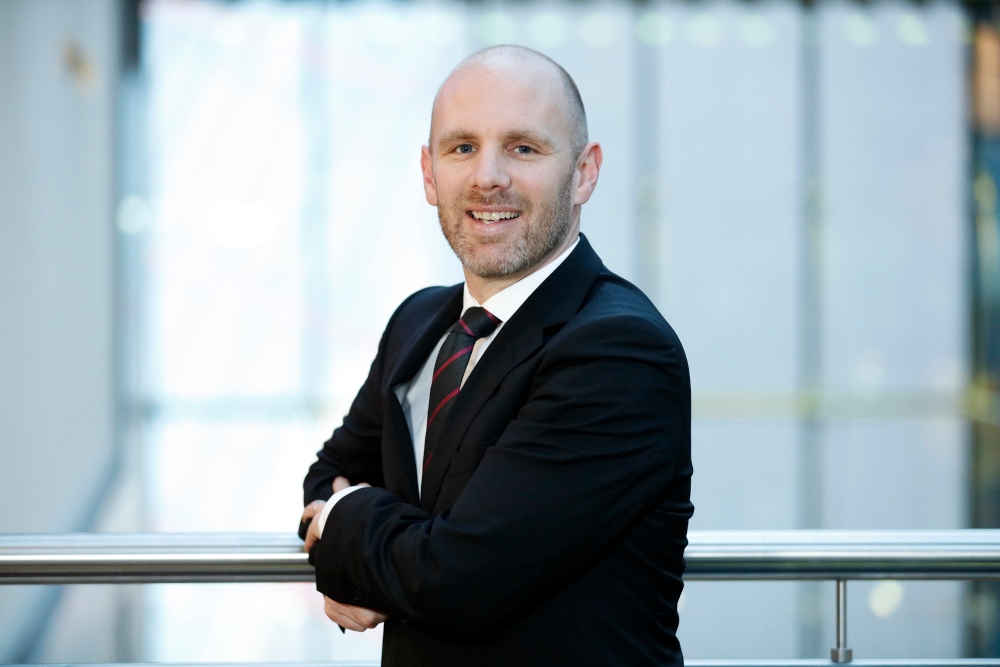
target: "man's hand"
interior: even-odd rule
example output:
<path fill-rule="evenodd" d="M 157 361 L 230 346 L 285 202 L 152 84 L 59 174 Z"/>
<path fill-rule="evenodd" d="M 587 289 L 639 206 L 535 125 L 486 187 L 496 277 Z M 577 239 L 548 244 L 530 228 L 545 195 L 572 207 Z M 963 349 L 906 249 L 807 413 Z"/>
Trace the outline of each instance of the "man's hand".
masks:
<path fill-rule="evenodd" d="M 332 485 L 334 493 L 336 493 L 352 485 L 346 477 L 342 476 L 339 476 L 334 479 Z"/>
<path fill-rule="evenodd" d="M 304 509 L 301 520 L 303 522 L 310 521 L 305 538 L 304 551 L 308 553 L 315 542 L 320 539 L 319 528 L 319 523 L 316 518 L 322 511 L 326 501 L 317 500 L 308 504 Z"/>
<path fill-rule="evenodd" d="M 325 602 L 324 610 L 327 616 L 341 627 L 359 632 L 374 628 L 387 619 L 387 615 L 371 609 L 343 604 L 324 596 Z M 309 521 L 304 547 L 305 552 L 309 552 L 311 548 L 320 538 L 318 517 L 322 512 L 326 502 L 321 500 L 315 500 L 305 507 L 302 516 L 302 522 Z M 338 476 L 332 483 L 334 494 L 351 486 L 350 482 L 346 477 Z M 362 483 L 357 486 L 371 486 L 366 483 Z"/>
<path fill-rule="evenodd" d="M 343 604 L 324 596 L 325 603 L 324 610 L 329 619 L 344 628 L 359 632 L 374 628 L 379 624 L 388 619 L 387 615 L 371 609 Z"/>
<path fill-rule="evenodd" d="M 313 545 L 320 539 L 319 527 L 319 523 L 316 519 L 322 511 L 326 501 L 317 500 L 308 504 L 304 509 L 301 520 L 303 522 L 309 521 L 304 547 L 304 551 L 308 553 Z M 343 476 L 338 476 L 333 481 L 332 486 L 334 493 L 336 493 L 351 486 L 350 480 Z M 357 486 L 370 487 L 368 483 L 361 483 Z"/>

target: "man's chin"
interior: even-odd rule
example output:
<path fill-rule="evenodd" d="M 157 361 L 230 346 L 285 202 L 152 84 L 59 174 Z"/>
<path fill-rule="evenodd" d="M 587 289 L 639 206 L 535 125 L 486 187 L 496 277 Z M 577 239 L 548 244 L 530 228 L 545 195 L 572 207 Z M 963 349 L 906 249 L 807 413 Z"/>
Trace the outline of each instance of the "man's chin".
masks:
<path fill-rule="evenodd" d="M 474 275 L 484 279 L 497 279 L 509 277 L 523 269 L 523 262 L 510 257 L 510 252 L 503 252 L 504 248 L 500 246 L 495 246 L 491 248 L 480 248 L 468 255 L 462 259 L 463 266 Z"/>

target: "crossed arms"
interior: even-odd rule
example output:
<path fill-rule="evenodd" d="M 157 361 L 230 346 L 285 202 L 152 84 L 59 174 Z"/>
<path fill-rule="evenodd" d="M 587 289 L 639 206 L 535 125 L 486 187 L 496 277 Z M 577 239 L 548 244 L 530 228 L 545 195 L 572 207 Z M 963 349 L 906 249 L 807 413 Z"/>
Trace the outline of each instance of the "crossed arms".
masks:
<path fill-rule="evenodd" d="M 363 629 L 393 615 L 435 634 L 466 637 L 487 636 L 536 602 L 588 568 L 644 513 L 661 502 L 689 451 L 690 389 L 684 354 L 667 326 L 644 317 L 617 315 L 568 324 L 544 349 L 526 386 L 525 400 L 487 451 L 451 509 L 432 516 L 381 487 L 381 363 L 382 349 L 344 424 L 325 445 L 306 480 L 307 501 L 327 499 L 340 477 L 373 485 L 343 497 L 330 513 L 322 537 L 307 544 L 317 572 L 317 587 L 328 599 L 327 614 L 346 628 Z"/>

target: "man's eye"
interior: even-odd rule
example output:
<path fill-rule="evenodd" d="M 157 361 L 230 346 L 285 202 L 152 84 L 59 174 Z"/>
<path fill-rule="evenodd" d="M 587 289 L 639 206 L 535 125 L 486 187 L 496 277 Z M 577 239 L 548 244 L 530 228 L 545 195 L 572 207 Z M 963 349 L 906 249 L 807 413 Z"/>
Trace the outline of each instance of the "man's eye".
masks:
<path fill-rule="evenodd" d="M 473 152 L 473 147 L 468 144 L 463 144 L 456 147 L 455 151 L 460 154 L 467 154 Z"/>
<path fill-rule="evenodd" d="M 515 148 L 515 151 L 519 154 L 525 155 L 530 154 L 534 151 L 531 147 L 522 145 Z"/>

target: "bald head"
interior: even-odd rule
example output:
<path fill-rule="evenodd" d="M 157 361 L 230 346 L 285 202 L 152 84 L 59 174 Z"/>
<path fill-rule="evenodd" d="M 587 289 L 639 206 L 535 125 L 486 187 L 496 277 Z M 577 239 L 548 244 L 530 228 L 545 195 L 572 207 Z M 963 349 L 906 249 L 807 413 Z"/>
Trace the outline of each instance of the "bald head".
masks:
<path fill-rule="evenodd" d="M 556 257 L 573 245 L 579 235 L 581 207 L 588 201 L 596 185 L 603 157 L 599 143 L 588 141 L 585 112 L 577 88 L 566 71 L 546 56 L 521 46 L 501 46 L 480 51 L 461 62 L 442 84 L 434 101 L 429 143 L 421 149 L 421 169 L 426 200 L 437 209 L 443 233 L 462 263 L 469 291 L 480 303 Z"/>
<path fill-rule="evenodd" d="M 588 142 L 588 132 L 586 115 L 582 98 L 574 81 L 567 71 L 548 56 L 527 47 L 515 45 L 498 45 L 483 49 L 463 59 L 451 72 L 439 90 L 434 102 L 435 108 L 442 91 L 451 79 L 460 73 L 474 67 L 535 70 L 539 74 L 545 74 L 558 89 L 565 108 L 565 113 L 572 133 L 571 143 L 574 157 L 579 157 Z M 431 133 L 433 140 L 433 115 Z"/>

